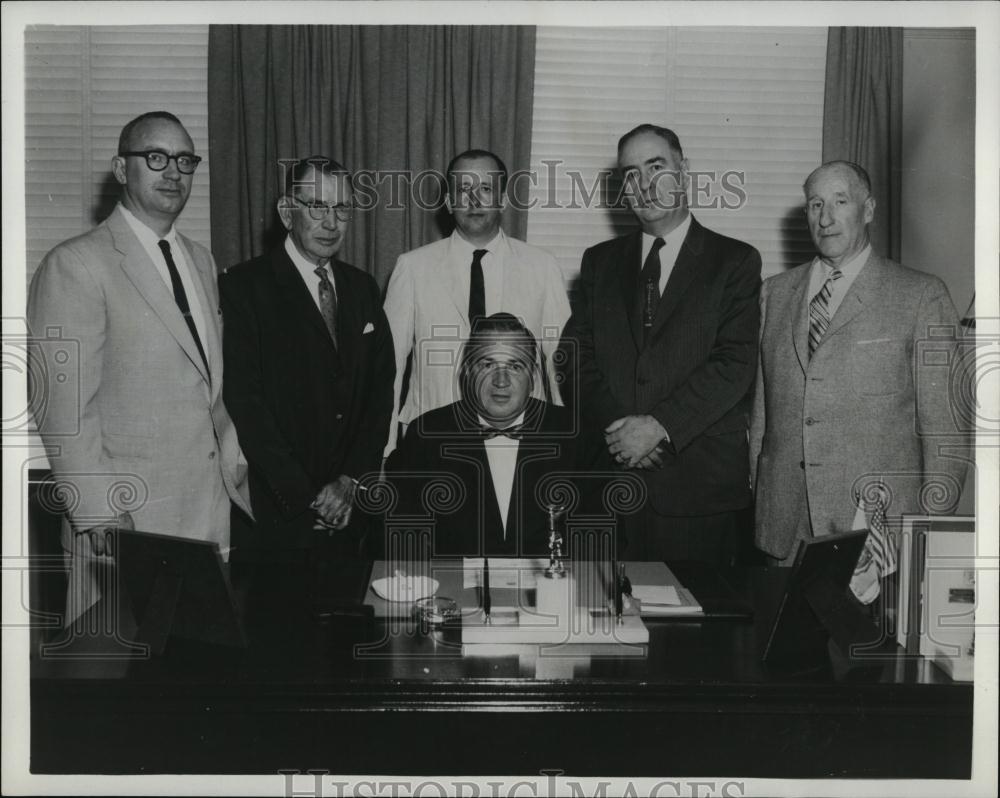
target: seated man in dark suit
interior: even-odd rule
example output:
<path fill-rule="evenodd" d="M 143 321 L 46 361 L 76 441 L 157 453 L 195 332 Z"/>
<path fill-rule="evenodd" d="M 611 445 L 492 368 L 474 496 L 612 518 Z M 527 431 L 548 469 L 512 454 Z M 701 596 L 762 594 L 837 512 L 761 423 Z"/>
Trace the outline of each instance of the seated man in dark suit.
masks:
<path fill-rule="evenodd" d="M 537 343 L 532 334 L 511 314 L 499 313 L 478 321 L 463 350 L 459 376 L 461 400 L 424 414 L 408 427 L 406 436 L 387 462 L 387 478 L 396 486 L 400 499 L 394 511 L 401 515 L 431 515 L 423 504 L 424 489 L 434 474 L 453 476 L 460 486 L 454 502 L 434 513 L 433 552 L 435 556 L 480 555 L 526 556 L 548 552 L 548 496 L 580 495 L 578 480 L 597 460 L 603 446 L 599 436 L 580 434 L 570 410 L 531 398 L 536 373 Z M 601 491 L 587 491 L 600 502 Z"/>

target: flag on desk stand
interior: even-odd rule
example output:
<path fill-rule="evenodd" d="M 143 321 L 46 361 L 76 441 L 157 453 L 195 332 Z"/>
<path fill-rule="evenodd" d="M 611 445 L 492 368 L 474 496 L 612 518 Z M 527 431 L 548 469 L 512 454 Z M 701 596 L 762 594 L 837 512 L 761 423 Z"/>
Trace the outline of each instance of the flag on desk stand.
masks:
<path fill-rule="evenodd" d="M 855 528 L 868 528 L 869 534 L 852 578 L 851 589 L 858 600 L 865 604 L 871 604 L 880 594 L 880 580 L 897 571 L 897 561 L 895 545 L 888 528 L 886 517 L 887 503 L 884 486 L 880 483 L 872 489 L 873 497 L 858 498 L 858 511 L 855 521 Z M 865 527 L 859 527 L 859 521 L 863 523 Z"/>

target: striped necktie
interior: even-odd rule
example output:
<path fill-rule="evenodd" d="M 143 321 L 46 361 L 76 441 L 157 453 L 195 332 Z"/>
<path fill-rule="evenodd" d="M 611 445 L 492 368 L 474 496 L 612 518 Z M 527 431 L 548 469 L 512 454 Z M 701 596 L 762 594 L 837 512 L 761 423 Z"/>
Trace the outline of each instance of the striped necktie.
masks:
<path fill-rule="evenodd" d="M 320 311 L 333 343 L 335 350 L 338 344 L 336 323 L 337 309 L 337 298 L 333 285 L 330 281 L 325 266 L 320 266 L 313 270 L 319 278 L 319 289 Z"/>
<path fill-rule="evenodd" d="M 831 319 L 829 309 L 829 304 L 832 293 L 833 283 L 843 275 L 839 269 L 833 269 L 828 276 L 821 289 L 812 299 L 809 304 L 809 316 L 808 349 L 810 360 L 813 355 L 828 327 Z"/>

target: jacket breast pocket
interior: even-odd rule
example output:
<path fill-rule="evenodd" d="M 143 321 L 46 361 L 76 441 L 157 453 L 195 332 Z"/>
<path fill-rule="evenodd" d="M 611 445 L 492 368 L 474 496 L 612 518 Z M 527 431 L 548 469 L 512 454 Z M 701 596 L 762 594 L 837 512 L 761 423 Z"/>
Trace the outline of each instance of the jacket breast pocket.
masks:
<path fill-rule="evenodd" d="M 855 342 L 852 348 L 852 367 L 855 390 L 859 396 L 881 396 L 894 394 L 906 389 L 910 382 L 912 353 L 909 347 L 909 341 L 905 339 L 882 338 Z"/>
<path fill-rule="evenodd" d="M 102 438 L 103 448 L 110 457 L 137 459 L 151 458 L 153 450 L 156 430 L 154 421 L 116 417 L 110 417 L 102 422 Z"/>

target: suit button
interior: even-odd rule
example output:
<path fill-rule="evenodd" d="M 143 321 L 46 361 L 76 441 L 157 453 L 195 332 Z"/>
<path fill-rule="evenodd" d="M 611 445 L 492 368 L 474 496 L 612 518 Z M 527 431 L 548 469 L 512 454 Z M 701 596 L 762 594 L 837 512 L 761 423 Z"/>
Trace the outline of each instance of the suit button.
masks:
<path fill-rule="evenodd" d="M 209 455 L 209 459 L 214 459 L 216 455 L 216 453 L 215 451 L 211 451 Z"/>
<path fill-rule="evenodd" d="M 807 417 L 805 420 L 805 424 L 808 426 L 811 426 L 816 423 L 815 419 L 811 417 Z"/>
<path fill-rule="evenodd" d="M 799 462 L 800 469 L 803 469 L 804 471 L 805 465 L 804 461 Z"/>
<path fill-rule="evenodd" d="M 334 417 L 338 420 L 342 420 L 344 414 L 338 413 Z"/>

